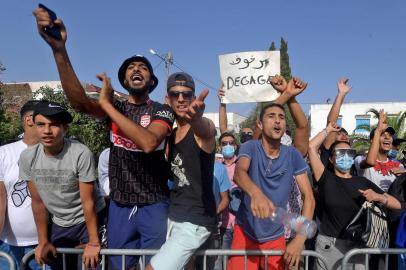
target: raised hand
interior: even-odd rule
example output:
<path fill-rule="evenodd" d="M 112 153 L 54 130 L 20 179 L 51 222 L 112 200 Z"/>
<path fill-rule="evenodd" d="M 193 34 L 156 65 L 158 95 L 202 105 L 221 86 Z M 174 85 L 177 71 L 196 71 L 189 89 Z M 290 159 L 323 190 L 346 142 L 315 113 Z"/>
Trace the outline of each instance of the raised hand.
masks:
<path fill-rule="evenodd" d="M 98 74 L 97 77 L 103 83 L 102 88 L 100 92 L 99 99 L 99 103 L 102 107 L 105 105 L 111 104 L 113 100 L 113 87 L 112 89 L 110 78 L 104 73 L 100 73 L 102 74 Z"/>
<path fill-rule="evenodd" d="M 224 85 L 223 82 L 220 88 L 219 88 L 217 92 L 217 96 L 219 100 L 220 103 L 223 104 L 223 99 L 225 95 Z"/>
<path fill-rule="evenodd" d="M 341 127 L 336 124 L 338 123 L 330 122 L 329 123 L 326 128 L 326 130 L 328 133 L 332 132 L 336 132 L 340 131 Z"/>
<path fill-rule="evenodd" d="M 38 8 L 33 11 L 33 14 L 36 19 L 38 31 L 42 38 L 49 44 L 52 49 L 59 49 L 64 47 L 67 39 L 67 32 L 62 20 L 58 18 L 57 20 L 53 21 L 51 19 L 48 13 L 45 9 L 41 8 Z M 45 27 L 53 27 L 51 26 L 56 26 L 60 28 L 61 36 L 61 40 L 56 39 L 48 35 L 44 30 Z"/>
<path fill-rule="evenodd" d="M 382 108 L 379 112 L 378 123 L 377 129 L 381 132 L 384 132 L 388 127 L 388 122 L 387 115 Z"/>
<path fill-rule="evenodd" d="M 306 89 L 307 85 L 307 83 L 303 81 L 299 78 L 298 77 L 294 77 L 287 83 L 286 92 L 286 93 L 290 95 L 291 97 L 295 97 L 301 93 Z"/>
<path fill-rule="evenodd" d="M 352 88 L 348 83 L 349 79 L 347 78 L 344 78 L 340 79 L 337 83 L 338 91 L 340 94 L 344 94 L 345 95 L 349 92 L 350 92 Z"/>
<path fill-rule="evenodd" d="M 280 75 L 275 75 L 271 80 L 271 84 L 275 90 L 276 90 L 281 93 L 283 93 L 286 89 L 287 87 L 287 83 L 284 77 Z"/>
<path fill-rule="evenodd" d="M 199 96 L 190 104 L 187 112 L 186 113 L 186 119 L 187 119 L 192 122 L 192 121 L 202 117 L 203 113 L 204 113 L 205 105 L 204 101 L 207 96 L 208 96 L 209 92 L 209 90 L 207 89 L 203 89 L 205 90 L 202 90 Z"/>

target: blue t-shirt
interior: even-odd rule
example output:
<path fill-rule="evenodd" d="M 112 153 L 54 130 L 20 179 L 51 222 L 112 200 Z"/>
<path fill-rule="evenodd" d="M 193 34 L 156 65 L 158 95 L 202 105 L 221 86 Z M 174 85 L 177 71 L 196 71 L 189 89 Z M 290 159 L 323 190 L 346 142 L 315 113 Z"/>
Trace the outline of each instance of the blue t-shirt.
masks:
<path fill-rule="evenodd" d="M 301 155 L 294 147 L 281 145 L 279 155 L 276 159 L 271 159 L 267 156 L 260 140 L 251 140 L 242 145 L 240 149 L 238 158 L 245 157 L 251 160 L 248 173 L 251 179 L 260 189 L 273 203 L 275 207 L 281 207 L 286 209 L 288 198 L 291 191 L 292 182 L 297 175 L 305 174 L 308 168 L 307 164 L 304 160 Z M 241 226 L 245 233 L 254 240 L 261 243 L 277 239 L 284 235 L 284 229 L 283 225 L 274 223 L 269 219 L 260 219 L 253 216 L 251 210 L 251 200 L 248 194 L 244 193 L 242 201 L 237 214 L 237 224 Z"/>
<path fill-rule="evenodd" d="M 216 162 L 215 161 L 214 168 L 214 174 L 213 189 L 216 205 L 218 206 L 220 202 L 220 192 L 224 192 L 228 191 L 231 187 L 231 183 L 229 178 L 228 177 L 227 171 L 225 167 L 222 163 Z"/>

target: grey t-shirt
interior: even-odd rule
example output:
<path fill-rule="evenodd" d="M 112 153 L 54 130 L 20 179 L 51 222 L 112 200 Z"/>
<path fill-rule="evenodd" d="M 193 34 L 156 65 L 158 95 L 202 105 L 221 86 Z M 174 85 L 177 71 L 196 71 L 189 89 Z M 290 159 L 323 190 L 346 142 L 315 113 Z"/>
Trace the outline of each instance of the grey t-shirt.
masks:
<path fill-rule="evenodd" d="M 64 139 L 64 149 L 56 156 L 47 156 L 44 152 L 42 144 L 38 144 L 23 151 L 20 157 L 19 164 L 19 180 L 33 181 L 38 192 L 42 200 L 52 217 L 53 222 L 59 226 L 68 227 L 79 224 L 85 221 L 80 197 L 79 182 L 92 182 L 96 180 L 95 171 L 95 164 L 92 152 L 84 145 L 76 141 Z M 95 183 L 94 198 L 96 213 L 105 208 L 105 203 Z"/>

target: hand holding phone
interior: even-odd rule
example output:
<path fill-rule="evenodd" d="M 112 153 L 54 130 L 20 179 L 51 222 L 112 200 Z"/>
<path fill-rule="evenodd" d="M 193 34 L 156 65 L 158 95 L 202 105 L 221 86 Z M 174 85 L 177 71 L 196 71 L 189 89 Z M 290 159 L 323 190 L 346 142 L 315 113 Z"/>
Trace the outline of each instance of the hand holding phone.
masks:
<path fill-rule="evenodd" d="M 60 40 L 62 39 L 61 35 L 61 31 L 60 27 L 59 27 L 54 24 L 53 25 L 52 27 L 44 27 L 44 30 L 46 34 L 56 39 Z M 53 23 L 57 18 L 56 13 L 51 10 L 44 5 L 43 4 L 39 4 L 38 7 L 44 9 L 49 14 L 50 18 L 52 21 Z"/>

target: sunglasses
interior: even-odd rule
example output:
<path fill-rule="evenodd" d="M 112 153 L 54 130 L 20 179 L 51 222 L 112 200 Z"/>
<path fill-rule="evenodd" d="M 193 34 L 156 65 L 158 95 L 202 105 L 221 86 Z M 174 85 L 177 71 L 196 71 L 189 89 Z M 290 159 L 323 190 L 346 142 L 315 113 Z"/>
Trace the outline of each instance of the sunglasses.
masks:
<path fill-rule="evenodd" d="M 180 95 L 182 95 L 184 99 L 189 100 L 191 100 L 194 96 L 194 92 L 192 91 L 169 91 L 168 94 L 169 97 L 172 98 L 179 98 Z"/>
<path fill-rule="evenodd" d="M 221 146 L 225 146 L 229 145 L 234 146 L 235 144 L 235 142 L 233 141 L 222 141 L 221 144 Z"/>
<path fill-rule="evenodd" d="M 356 155 L 356 150 L 352 149 L 343 149 L 337 148 L 339 149 L 335 149 L 335 154 L 337 157 L 342 156 L 344 156 L 346 154 L 351 157 L 355 157 Z"/>

